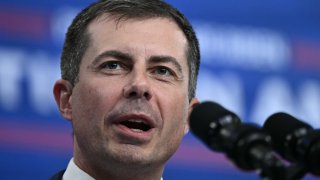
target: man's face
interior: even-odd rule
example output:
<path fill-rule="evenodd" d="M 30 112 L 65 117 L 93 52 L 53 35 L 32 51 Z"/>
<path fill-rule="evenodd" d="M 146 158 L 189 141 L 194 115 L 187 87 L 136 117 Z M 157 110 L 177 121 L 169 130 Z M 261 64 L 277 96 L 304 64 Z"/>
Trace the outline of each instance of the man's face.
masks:
<path fill-rule="evenodd" d="M 88 161 L 112 164 L 142 165 L 147 166 L 156 164 L 161 167 L 166 161 L 177 149 L 183 136 L 188 130 L 188 115 L 195 100 L 188 102 L 188 82 L 189 76 L 186 55 L 187 41 L 183 33 L 175 23 L 167 19 L 159 18 L 140 20 L 125 20 L 118 23 L 110 18 L 104 17 L 94 21 L 88 26 L 88 33 L 90 37 L 90 43 L 80 65 L 79 80 L 73 89 L 70 100 L 72 112 L 71 118 L 74 130 L 75 142 L 75 159 L 80 159 Z"/>

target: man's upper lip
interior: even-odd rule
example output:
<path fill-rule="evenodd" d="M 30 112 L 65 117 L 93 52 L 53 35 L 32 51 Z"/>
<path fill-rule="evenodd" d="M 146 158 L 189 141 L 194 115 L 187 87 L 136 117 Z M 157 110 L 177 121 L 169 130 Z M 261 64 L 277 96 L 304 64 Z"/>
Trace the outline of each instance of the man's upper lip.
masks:
<path fill-rule="evenodd" d="M 135 114 L 128 114 L 122 115 L 115 119 L 114 123 L 118 124 L 119 123 L 120 123 L 124 121 L 131 120 L 140 120 L 144 122 L 146 124 L 150 126 L 150 128 L 154 128 L 156 126 L 156 122 L 151 118 L 147 115 L 145 114 L 141 114 L 137 113 L 139 114 L 133 113 Z"/>

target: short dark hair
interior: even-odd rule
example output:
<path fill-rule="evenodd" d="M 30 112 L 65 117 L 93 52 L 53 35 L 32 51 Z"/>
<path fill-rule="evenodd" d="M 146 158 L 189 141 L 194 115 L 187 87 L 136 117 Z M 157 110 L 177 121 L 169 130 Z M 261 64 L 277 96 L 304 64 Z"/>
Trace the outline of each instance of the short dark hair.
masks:
<path fill-rule="evenodd" d="M 199 44 L 194 31 L 191 25 L 184 15 L 175 8 L 161 0 L 104 0 L 92 4 L 80 12 L 74 19 L 67 32 L 61 57 L 61 69 L 62 79 L 68 80 L 73 86 L 76 84 L 79 78 L 79 71 L 81 60 L 90 42 L 90 38 L 87 32 L 87 28 L 90 22 L 99 17 L 105 14 L 118 18 L 118 20 L 123 19 L 144 19 L 161 17 L 173 20 L 183 32 L 188 42 L 187 52 L 187 58 L 189 70 L 189 80 L 188 84 L 189 100 L 195 96 L 196 85 L 199 68 L 200 60 Z"/>

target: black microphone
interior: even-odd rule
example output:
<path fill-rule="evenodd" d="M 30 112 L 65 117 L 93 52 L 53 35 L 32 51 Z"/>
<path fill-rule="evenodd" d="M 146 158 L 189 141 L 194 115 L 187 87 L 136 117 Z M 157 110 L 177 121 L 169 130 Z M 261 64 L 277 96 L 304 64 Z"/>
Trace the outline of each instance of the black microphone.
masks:
<path fill-rule="evenodd" d="M 281 113 L 276 113 L 270 116 L 263 125 L 263 129 L 267 131 L 272 137 L 272 140 L 274 144 L 274 147 L 279 154 L 288 160 L 293 162 L 302 163 L 306 166 L 307 170 L 313 174 L 319 176 L 320 174 L 320 130 L 315 130 L 308 124 L 288 114 L 280 112 Z"/>
<path fill-rule="evenodd" d="M 254 170 L 259 169 L 261 172 L 261 176 L 267 176 L 272 178 L 270 179 L 286 179 L 285 174 L 285 168 L 283 163 L 279 160 L 277 155 L 272 150 L 271 137 L 267 134 L 255 124 L 243 124 L 236 114 L 224 108 L 218 104 L 213 102 L 204 102 L 194 108 L 190 116 L 190 125 L 191 131 L 207 145 L 212 150 L 220 152 L 225 152 L 228 158 L 232 160 L 239 168 L 246 170 Z"/>

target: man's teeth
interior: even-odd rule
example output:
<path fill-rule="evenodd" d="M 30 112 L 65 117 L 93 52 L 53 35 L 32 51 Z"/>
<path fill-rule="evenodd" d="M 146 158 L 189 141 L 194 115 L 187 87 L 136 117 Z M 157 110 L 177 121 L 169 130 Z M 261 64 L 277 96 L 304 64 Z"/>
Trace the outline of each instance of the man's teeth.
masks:
<path fill-rule="evenodd" d="M 143 132 L 143 130 L 139 129 L 131 129 L 132 131 L 137 132 Z"/>
<path fill-rule="evenodd" d="M 141 120 L 128 120 L 128 121 L 137 123 L 141 123 L 145 124 L 145 122 Z"/>

